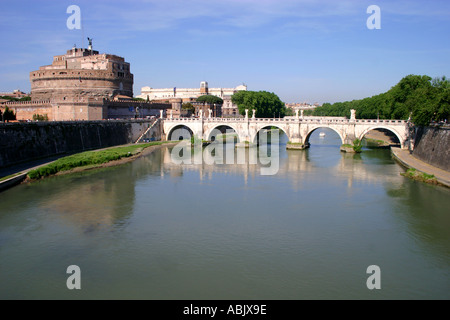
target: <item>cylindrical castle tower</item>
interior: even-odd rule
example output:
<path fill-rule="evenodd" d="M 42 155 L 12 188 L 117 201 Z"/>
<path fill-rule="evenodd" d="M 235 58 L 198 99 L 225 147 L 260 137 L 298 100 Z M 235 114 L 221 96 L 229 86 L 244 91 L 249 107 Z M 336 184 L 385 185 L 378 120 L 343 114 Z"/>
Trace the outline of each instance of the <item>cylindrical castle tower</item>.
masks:
<path fill-rule="evenodd" d="M 52 65 L 44 66 L 38 70 L 30 72 L 31 92 L 32 100 L 75 101 L 83 101 L 89 98 L 106 98 L 111 99 L 117 95 L 133 97 L 133 75 L 130 71 L 130 64 L 125 62 L 124 58 L 115 55 L 105 54 L 101 54 L 97 51 L 83 49 L 75 47 L 67 51 L 67 54 L 54 57 Z"/>

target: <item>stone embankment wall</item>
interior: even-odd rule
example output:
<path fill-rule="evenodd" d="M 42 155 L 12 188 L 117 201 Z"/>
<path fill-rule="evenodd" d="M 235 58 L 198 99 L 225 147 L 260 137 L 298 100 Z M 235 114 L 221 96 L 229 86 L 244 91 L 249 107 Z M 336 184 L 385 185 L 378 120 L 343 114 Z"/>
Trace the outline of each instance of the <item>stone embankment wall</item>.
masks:
<path fill-rule="evenodd" d="M 450 171 L 450 126 L 442 126 L 440 127 L 419 127 L 416 132 L 415 143 L 413 152 L 413 156 L 429 164 L 447 171 Z"/>
<path fill-rule="evenodd" d="M 19 163 L 61 154 L 68 154 L 72 153 L 124 144 L 133 143 L 150 127 L 154 120 L 120 120 L 118 121 L 84 121 L 62 122 L 41 122 L 19 123 L 0 123 L 0 168 Z"/>

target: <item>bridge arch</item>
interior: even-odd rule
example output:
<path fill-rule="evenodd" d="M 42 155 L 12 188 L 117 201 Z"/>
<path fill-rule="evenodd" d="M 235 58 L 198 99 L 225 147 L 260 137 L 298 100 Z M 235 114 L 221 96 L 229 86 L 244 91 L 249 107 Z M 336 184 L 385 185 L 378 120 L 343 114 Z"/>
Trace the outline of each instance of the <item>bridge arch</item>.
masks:
<path fill-rule="evenodd" d="M 366 129 L 359 135 L 358 139 L 361 140 L 362 140 L 367 133 L 373 130 L 379 129 L 383 129 L 391 132 L 396 136 L 400 144 L 401 148 L 405 147 L 404 146 L 404 142 L 399 133 L 391 127 L 385 126 L 375 126 Z"/>
<path fill-rule="evenodd" d="M 282 131 L 287 137 L 289 141 L 290 138 L 288 132 L 287 133 L 286 129 L 279 125 L 275 124 L 268 124 L 264 125 L 260 126 L 262 127 L 257 128 L 256 132 L 253 137 L 249 138 L 252 143 L 257 143 L 258 138 L 258 134 L 264 129 L 275 127 Z"/>
<path fill-rule="evenodd" d="M 332 127 L 333 126 L 328 126 L 318 125 L 309 130 L 306 135 L 304 140 L 304 144 L 308 144 L 311 134 L 318 129 L 323 128 L 325 128 L 330 129 L 336 133 L 337 133 L 341 140 L 341 144 L 343 144 L 345 143 L 345 139 L 341 131 Z"/>
<path fill-rule="evenodd" d="M 211 141 L 214 130 L 217 129 L 217 131 L 219 127 L 227 127 L 235 131 L 236 134 L 238 138 L 238 142 L 242 141 L 241 140 L 241 138 L 239 134 L 239 131 L 235 126 L 227 124 L 217 124 L 209 129 L 205 134 L 205 137 L 207 141 Z"/>
<path fill-rule="evenodd" d="M 167 131 L 166 141 L 167 140 L 176 140 L 174 141 L 180 140 L 179 137 L 172 137 L 172 136 L 178 128 L 179 129 L 185 129 L 190 132 L 189 133 L 191 138 L 194 134 L 194 130 L 187 124 L 173 124 Z M 183 133 L 183 139 L 184 139 L 188 138 L 184 136 L 184 134 Z"/>

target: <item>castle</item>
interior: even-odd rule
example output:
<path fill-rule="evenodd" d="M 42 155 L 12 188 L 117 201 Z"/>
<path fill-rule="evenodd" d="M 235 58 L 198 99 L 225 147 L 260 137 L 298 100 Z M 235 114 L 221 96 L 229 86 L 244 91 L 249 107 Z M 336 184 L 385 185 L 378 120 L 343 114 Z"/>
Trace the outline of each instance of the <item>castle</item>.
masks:
<path fill-rule="evenodd" d="M 58 121 L 77 120 L 91 120 L 135 118 L 140 118 L 152 115 L 159 115 L 159 110 L 172 109 L 172 103 L 147 102 L 133 101 L 133 75 L 130 70 L 130 64 L 122 57 L 110 54 L 102 54 L 92 49 L 91 41 L 88 49 L 72 47 L 66 54 L 54 56 L 52 65 L 41 66 L 38 70 L 30 72 L 31 92 L 31 101 L 17 102 L 5 102 L 0 105 L 3 110 L 7 106 L 15 112 L 17 120 L 32 120 L 34 115 L 44 116 L 50 120 Z"/>

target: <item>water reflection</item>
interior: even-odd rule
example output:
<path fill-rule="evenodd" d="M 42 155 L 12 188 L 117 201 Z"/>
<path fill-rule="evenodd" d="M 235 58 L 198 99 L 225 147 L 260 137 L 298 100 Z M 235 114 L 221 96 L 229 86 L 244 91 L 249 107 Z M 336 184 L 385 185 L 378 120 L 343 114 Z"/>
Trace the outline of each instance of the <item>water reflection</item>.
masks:
<path fill-rule="evenodd" d="M 366 150 L 366 154 L 350 154 L 339 152 L 339 146 L 335 146 L 334 150 L 335 154 L 331 154 L 325 159 L 321 156 L 317 155 L 314 150 L 310 149 L 304 150 L 286 150 L 284 146 L 280 146 L 279 153 L 280 169 L 275 175 L 280 178 L 286 178 L 291 182 L 293 187 L 298 188 L 307 187 L 305 178 L 309 176 L 313 176 L 316 172 L 325 170 L 330 176 L 345 176 L 348 182 L 346 187 L 351 188 L 354 180 L 359 180 L 368 183 L 392 183 L 400 178 L 396 175 L 390 175 L 380 174 L 379 169 L 386 170 L 386 164 L 395 165 L 385 151 L 381 153 L 377 150 Z M 201 180 L 213 178 L 213 173 L 223 173 L 243 176 L 245 181 L 256 176 L 261 175 L 260 157 L 258 157 L 259 148 L 245 149 L 240 150 L 245 154 L 245 164 L 235 164 L 238 162 L 236 152 L 234 153 L 235 159 L 234 164 L 229 164 L 211 165 L 204 162 L 200 164 L 194 164 L 194 157 L 192 154 L 192 164 L 177 164 L 173 163 L 171 156 L 172 149 L 166 148 L 162 152 L 157 158 L 148 158 L 150 162 L 160 161 L 160 175 L 168 174 L 174 177 L 183 175 L 183 172 L 198 171 Z M 226 154 L 227 150 L 222 151 Z M 251 160 L 256 158 L 259 160 Z"/>
<path fill-rule="evenodd" d="M 53 177 L 26 185 L 22 185 L 2 193 L 2 215 L 16 215 L 18 202 L 22 211 L 38 209 L 68 225 L 75 226 L 83 233 L 92 233 L 104 228 L 108 228 L 115 224 L 121 224 L 132 214 L 134 205 L 134 189 L 135 181 L 141 176 L 143 169 L 129 165 L 119 167 L 107 168 Z M 9 193 L 15 196 L 9 197 Z"/>

